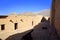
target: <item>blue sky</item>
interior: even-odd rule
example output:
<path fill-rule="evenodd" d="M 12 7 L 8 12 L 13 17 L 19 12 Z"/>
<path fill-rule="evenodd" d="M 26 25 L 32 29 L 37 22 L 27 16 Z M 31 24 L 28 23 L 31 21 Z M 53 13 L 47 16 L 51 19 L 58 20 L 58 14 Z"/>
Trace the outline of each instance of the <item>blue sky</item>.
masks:
<path fill-rule="evenodd" d="M 0 0 L 0 15 L 5 15 L 10 13 L 13 12 L 19 13 L 24 12 L 33 12 L 40 11 L 46 9 L 50 9 L 52 0 Z"/>

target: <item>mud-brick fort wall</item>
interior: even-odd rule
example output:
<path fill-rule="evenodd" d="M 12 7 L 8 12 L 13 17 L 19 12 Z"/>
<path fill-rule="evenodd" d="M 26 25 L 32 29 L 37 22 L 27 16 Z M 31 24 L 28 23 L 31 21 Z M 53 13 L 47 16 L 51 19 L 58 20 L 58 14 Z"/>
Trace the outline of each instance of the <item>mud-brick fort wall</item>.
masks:
<path fill-rule="evenodd" d="M 21 33 L 31 29 L 40 22 L 43 16 L 39 15 L 7 15 L 9 16 L 1 17 L 0 15 L 0 38 L 4 40 L 11 35 L 18 33 Z M 47 19 L 49 18 L 47 17 L 46 17 Z"/>

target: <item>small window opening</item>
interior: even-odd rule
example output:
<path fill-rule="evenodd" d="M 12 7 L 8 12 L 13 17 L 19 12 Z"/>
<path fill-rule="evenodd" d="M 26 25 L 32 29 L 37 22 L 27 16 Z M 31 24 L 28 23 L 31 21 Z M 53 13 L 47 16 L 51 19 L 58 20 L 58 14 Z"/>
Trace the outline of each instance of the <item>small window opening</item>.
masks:
<path fill-rule="evenodd" d="M 16 22 L 14 27 L 16 28 L 14 28 L 16 31 L 17 28 L 17 24 Z"/>
<path fill-rule="evenodd" d="M 13 21 L 11 20 L 9 21 L 13 23 Z"/>
<path fill-rule="evenodd" d="M 2 24 L 1 26 L 1 30 L 4 30 L 5 28 L 5 24 Z"/>
<path fill-rule="evenodd" d="M 32 20 L 32 24 L 33 26 L 33 22 Z"/>
<path fill-rule="evenodd" d="M 24 22 L 23 21 L 22 18 L 20 21 Z"/>

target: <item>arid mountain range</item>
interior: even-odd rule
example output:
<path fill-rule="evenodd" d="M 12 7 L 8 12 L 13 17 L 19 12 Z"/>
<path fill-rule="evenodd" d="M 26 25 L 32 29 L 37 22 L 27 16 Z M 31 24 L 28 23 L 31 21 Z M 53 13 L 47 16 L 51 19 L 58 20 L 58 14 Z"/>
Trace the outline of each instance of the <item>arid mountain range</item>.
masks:
<path fill-rule="evenodd" d="M 35 12 L 33 13 L 41 15 L 46 16 L 50 16 L 50 10 L 46 10 L 48 9 L 37 12 Z"/>
<path fill-rule="evenodd" d="M 20 14 L 27 15 L 41 15 L 46 16 L 50 16 L 50 10 L 41 10 L 43 11 L 31 12 L 24 12 Z"/>
<path fill-rule="evenodd" d="M 39 15 L 46 16 L 50 16 L 50 10 L 46 9 L 44 10 L 33 12 L 23 12 L 19 13 L 13 12 L 6 14 L 0 14 L 1 15 Z"/>

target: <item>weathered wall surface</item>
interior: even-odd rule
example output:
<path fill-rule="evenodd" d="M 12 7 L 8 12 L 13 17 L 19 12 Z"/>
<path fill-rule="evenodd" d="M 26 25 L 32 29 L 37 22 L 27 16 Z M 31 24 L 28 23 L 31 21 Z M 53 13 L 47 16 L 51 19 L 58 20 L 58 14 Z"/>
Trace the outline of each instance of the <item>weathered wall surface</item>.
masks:
<path fill-rule="evenodd" d="M 52 4 L 52 8 L 51 13 L 52 11 L 51 16 L 51 23 L 54 27 L 55 26 L 56 29 L 60 37 L 60 0 L 53 0 Z"/>
<path fill-rule="evenodd" d="M 55 26 L 60 37 L 60 0 L 56 0 L 56 6 L 55 17 Z"/>
<path fill-rule="evenodd" d="M 3 19 L 4 18 L 0 19 L 0 38 L 4 40 L 9 36 L 17 33 L 21 33 L 31 29 L 40 22 L 43 16 L 39 15 L 32 15 L 34 16 L 26 15 L 8 15 L 8 17 Z M 3 30 L 1 30 L 1 24 L 5 24 L 5 29 Z M 14 28 L 14 26 L 15 28 L 14 23 L 17 23 L 17 29 L 15 30 Z M 47 17 L 46 17 L 47 19 L 49 18 Z M 32 23 L 33 20 L 33 25 Z"/>

